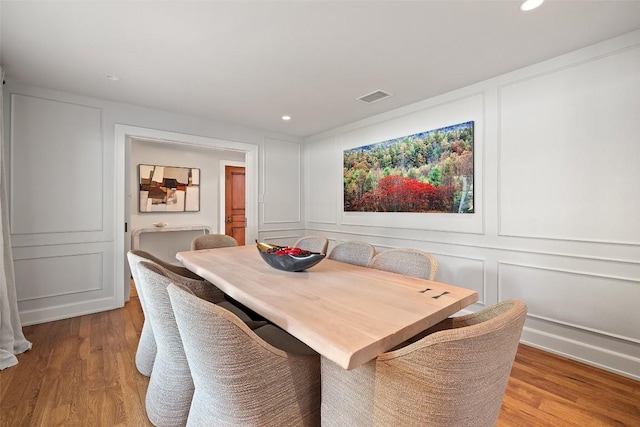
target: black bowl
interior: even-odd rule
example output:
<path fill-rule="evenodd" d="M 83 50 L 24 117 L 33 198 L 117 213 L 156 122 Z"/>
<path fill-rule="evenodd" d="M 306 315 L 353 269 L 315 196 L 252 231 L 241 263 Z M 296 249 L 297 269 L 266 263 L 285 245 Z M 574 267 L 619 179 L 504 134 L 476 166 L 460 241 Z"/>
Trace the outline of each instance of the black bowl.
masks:
<path fill-rule="evenodd" d="M 311 253 L 310 255 L 302 256 L 296 256 L 288 254 L 283 255 L 279 255 L 275 253 L 270 253 L 263 251 L 258 248 L 258 251 L 260 255 L 267 264 L 276 269 L 291 272 L 301 272 L 319 263 L 325 256 L 325 254 L 315 253 Z"/>

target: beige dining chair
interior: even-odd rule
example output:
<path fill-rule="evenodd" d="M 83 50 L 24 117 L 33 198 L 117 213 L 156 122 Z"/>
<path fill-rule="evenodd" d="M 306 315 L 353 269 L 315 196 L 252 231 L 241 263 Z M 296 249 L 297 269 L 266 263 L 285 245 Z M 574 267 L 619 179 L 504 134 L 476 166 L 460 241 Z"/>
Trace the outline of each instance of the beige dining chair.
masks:
<path fill-rule="evenodd" d="M 182 278 L 155 264 L 143 261 L 138 264 L 138 274 L 147 309 L 146 315 L 152 327 L 157 349 L 147 389 L 145 405 L 148 418 L 156 426 L 166 426 L 185 425 L 191 404 L 194 387 L 190 371 L 167 291 L 167 287 L 174 283 L 184 287 L 204 301 L 217 306 L 222 310 L 229 311 L 209 301 L 219 299 L 220 290 L 214 287 L 210 283 Z M 247 329 L 264 326 L 268 322 L 254 322 L 243 323 Z"/>
<path fill-rule="evenodd" d="M 438 264 L 436 259 L 430 254 L 421 250 L 404 248 L 386 250 L 375 255 L 368 266 L 377 269 L 429 280 L 435 280 L 438 272 Z"/>
<path fill-rule="evenodd" d="M 327 252 L 328 244 L 328 239 L 322 236 L 306 236 L 299 239 L 294 243 L 293 247 L 297 247 L 301 249 L 313 252 L 325 254 Z"/>
<path fill-rule="evenodd" d="M 507 383 L 516 353 L 527 311 L 526 304 L 517 300 L 508 300 L 475 313 L 450 319 L 439 325 L 440 330 L 404 347 L 383 354 L 350 372 L 322 357 L 322 427 L 343 426 L 388 426 L 392 425 L 446 427 L 493 427 L 497 421 Z"/>
<path fill-rule="evenodd" d="M 134 283 L 145 318 L 142 328 L 135 357 L 136 367 L 140 373 L 146 376 L 150 376 L 153 369 L 157 348 L 152 326 L 148 319 L 148 309 L 145 294 L 141 286 L 142 280 L 139 275 L 139 266 L 141 262 L 149 262 L 161 268 L 164 275 L 176 283 L 180 283 L 192 289 L 204 298 L 233 312 L 244 321 L 255 327 L 264 323 L 255 321 L 239 307 L 226 299 L 224 293 L 216 287 L 183 267 L 166 263 L 147 252 L 139 250 L 132 250 L 126 253 Z"/>
<path fill-rule="evenodd" d="M 330 259 L 346 263 L 363 266 L 368 266 L 375 254 L 375 250 L 374 246 L 366 242 L 354 241 L 346 241 L 335 246 L 329 254 L 328 259 Z"/>
<path fill-rule="evenodd" d="M 140 373 L 150 377 L 156 354 L 156 343 L 151 325 L 147 320 L 147 314 L 146 299 L 140 285 L 141 281 L 138 273 L 139 269 L 139 263 L 144 261 L 151 262 L 187 279 L 202 280 L 202 278 L 196 275 L 186 268 L 167 263 L 161 260 L 148 252 L 140 250 L 132 250 L 127 253 L 128 261 L 136 290 L 145 318 L 141 332 L 135 357 L 136 367 Z M 211 296 L 214 298 L 220 298 L 224 300 L 223 294 L 218 296 Z"/>
<path fill-rule="evenodd" d="M 269 325 L 251 330 L 232 313 L 196 297 L 178 286 L 170 285 L 168 291 L 195 386 L 195 390 L 187 425 L 192 426 L 320 426 L 320 356 L 295 338 L 273 325 Z"/>
<path fill-rule="evenodd" d="M 191 250 L 212 249 L 217 248 L 238 246 L 238 242 L 232 237 L 227 235 L 221 234 L 204 234 L 206 235 L 199 236 L 193 239 L 191 245 Z"/>
<path fill-rule="evenodd" d="M 173 426 L 186 424 L 193 395 L 194 387 L 189 368 L 166 289 L 171 284 L 171 280 L 166 276 L 166 270 L 162 270 L 159 266 L 143 261 L 138 264 L 140 284 L 146 303 L 146 316 L 152 327 L 157 348 L 155 358 L 146 393 L 145 406 L 148 419 L 155 426 Z"/>

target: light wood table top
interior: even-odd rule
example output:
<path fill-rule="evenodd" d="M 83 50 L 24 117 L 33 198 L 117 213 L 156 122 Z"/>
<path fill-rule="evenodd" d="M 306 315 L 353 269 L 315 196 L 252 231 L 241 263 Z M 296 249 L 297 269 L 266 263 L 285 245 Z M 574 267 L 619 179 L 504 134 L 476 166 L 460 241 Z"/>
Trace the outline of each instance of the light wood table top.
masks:
<path fill-rule="evenodd" d="M 470 290 L 450 285 L 325 259 L 305 272 L 287 272 L 274 269 L 262 260 L 255 245 L 181 252 L 175 256 L 185 267 L 213 283 L 229 296 L 253 310 L 299 339 L 319 353 L 346 369 L 352 369 L 372 359 L 478 300 L 478 294 Z"/>

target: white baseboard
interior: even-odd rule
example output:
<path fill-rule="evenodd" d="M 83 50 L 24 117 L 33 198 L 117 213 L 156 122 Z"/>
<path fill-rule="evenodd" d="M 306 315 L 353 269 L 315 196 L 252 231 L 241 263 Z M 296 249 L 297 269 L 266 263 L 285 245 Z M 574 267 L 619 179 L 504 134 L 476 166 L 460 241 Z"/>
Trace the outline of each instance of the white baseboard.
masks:
<path fill-rule="evenodd" d="M 114 298 L 104 298 L 94 300 L 56 306 L 35 310 L 22 311 L 19 313 L 22 325 L 25 326 L 49 322 L 64 319 L 100 312 L 117 308 Z"/>
<path fill-rule="evenodd" d="M 609 349 L 599 347 L 588 344 L 557 335 L 534 329 L 525 327 L 522 333 L 521 343 L 574 360 L 636 380 L 640 380 L 640 357 L 635 357 L 631 355 L 613 351 Z"/>

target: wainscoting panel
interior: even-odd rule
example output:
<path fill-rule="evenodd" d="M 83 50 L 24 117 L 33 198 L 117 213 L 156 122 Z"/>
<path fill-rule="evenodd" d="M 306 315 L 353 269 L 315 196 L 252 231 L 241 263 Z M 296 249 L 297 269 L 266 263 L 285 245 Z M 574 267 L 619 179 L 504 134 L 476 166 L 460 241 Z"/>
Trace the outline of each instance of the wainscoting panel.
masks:
<path fill-rule="evenodd" d="M 263 203 L 263 224 L 294 223 L 301 223 L 301 149 L 299 144 L 285 141 L 270 139 L 265 139 L 263 170 L 263 190 L 261 196 Z"/>
<path fill-rule="evenodd" d="M 342 164 L 333 160 L 337 157 L 336 143 L 332 137 L 324 141 L 306 147 L 305 154 L 306 218 L 308 222 L 331 224 L 337 224 L 337 211 L 342 202 Z"/>
<path fill-rule="evenodd" d="M 640 199 L 631 195 L 637 193 L 640 180 L 640 146 L 636 137 L 638 120 L 638 102 L 640 95 L 640 47 L 628 49 L 539 75 L 499 87 L 499 164 L 500 234 L 511 236 L 640 244 L 640 220 L 629 212 L 640 212 Z"/>
<path fill-rule="evenodd" d="M 478 304 L 487 305 L 487 299 L 485 283 L 485 264 L 484 260 L 450 255 L 443 255 L 436 253 L 432 253 L 438 261 L 439 267 L 438 275 L 436 281 L 462 287 L 476 291 L 479 296 Z"/>
<path fill-rule="evenodd" d="M 103 264 L 102 253 L 86 253 L 77 255 L 54 256 L 38 258 L 15 259 L 15 274 L 20 277 L 20 282 L 31 283 L 30 287 L 21 287 L 17 289 L 17 297 L 20 302 L 63 296 L 80 292 L 93 292 L 102 290 L 101 275 Z"/>
<path fill-rule="evenodd" d="M 637 310 L 637 304 L 640 299 L 640 280 L 593 274 L 589 273 L 546 268 L 541 266 L 536 266 L 498 262 L 498 287 L 500 300 L 515 298 L 526 301 L 529 311 L 528 316 L 617 338 L 640 343 L 640 316 L 628 316 Z"/>
<path fill-rule="evenodd" d="M 29 234 L 103 231 L 104 187 L 102 121 L 102 110 L 94 107 L 12 93 L 11 100 L 12 116 L 10 146 L 11 154 L 10 183 L 11 231 L 13 235 Z"/>
<path fill-rule="evenodd" d="M 113 245 L 106 243 L 46 246 L 14 249 L 14 259 L 18 304 L 23 323 L 28 324 L 37 323 L 104 310 L 105 304 L 113 306 L 115 302 L 111 284 L 114 279 L 113 269 L 107 268 L 113 257 Z"/>
<path fill-rule="evenodd" d="M 18 92 L 11 92 L 9 98 L 10 123 L 8 169 L 10 221 L 18 306 L 23 324 L 39 323 L 116 308 L 114 237 L 113 187 L 114 175 L 114 153 L 107 148 L 105 136 L 103 106 L 87 99 L 34 88 L 24 88 Z"/>

